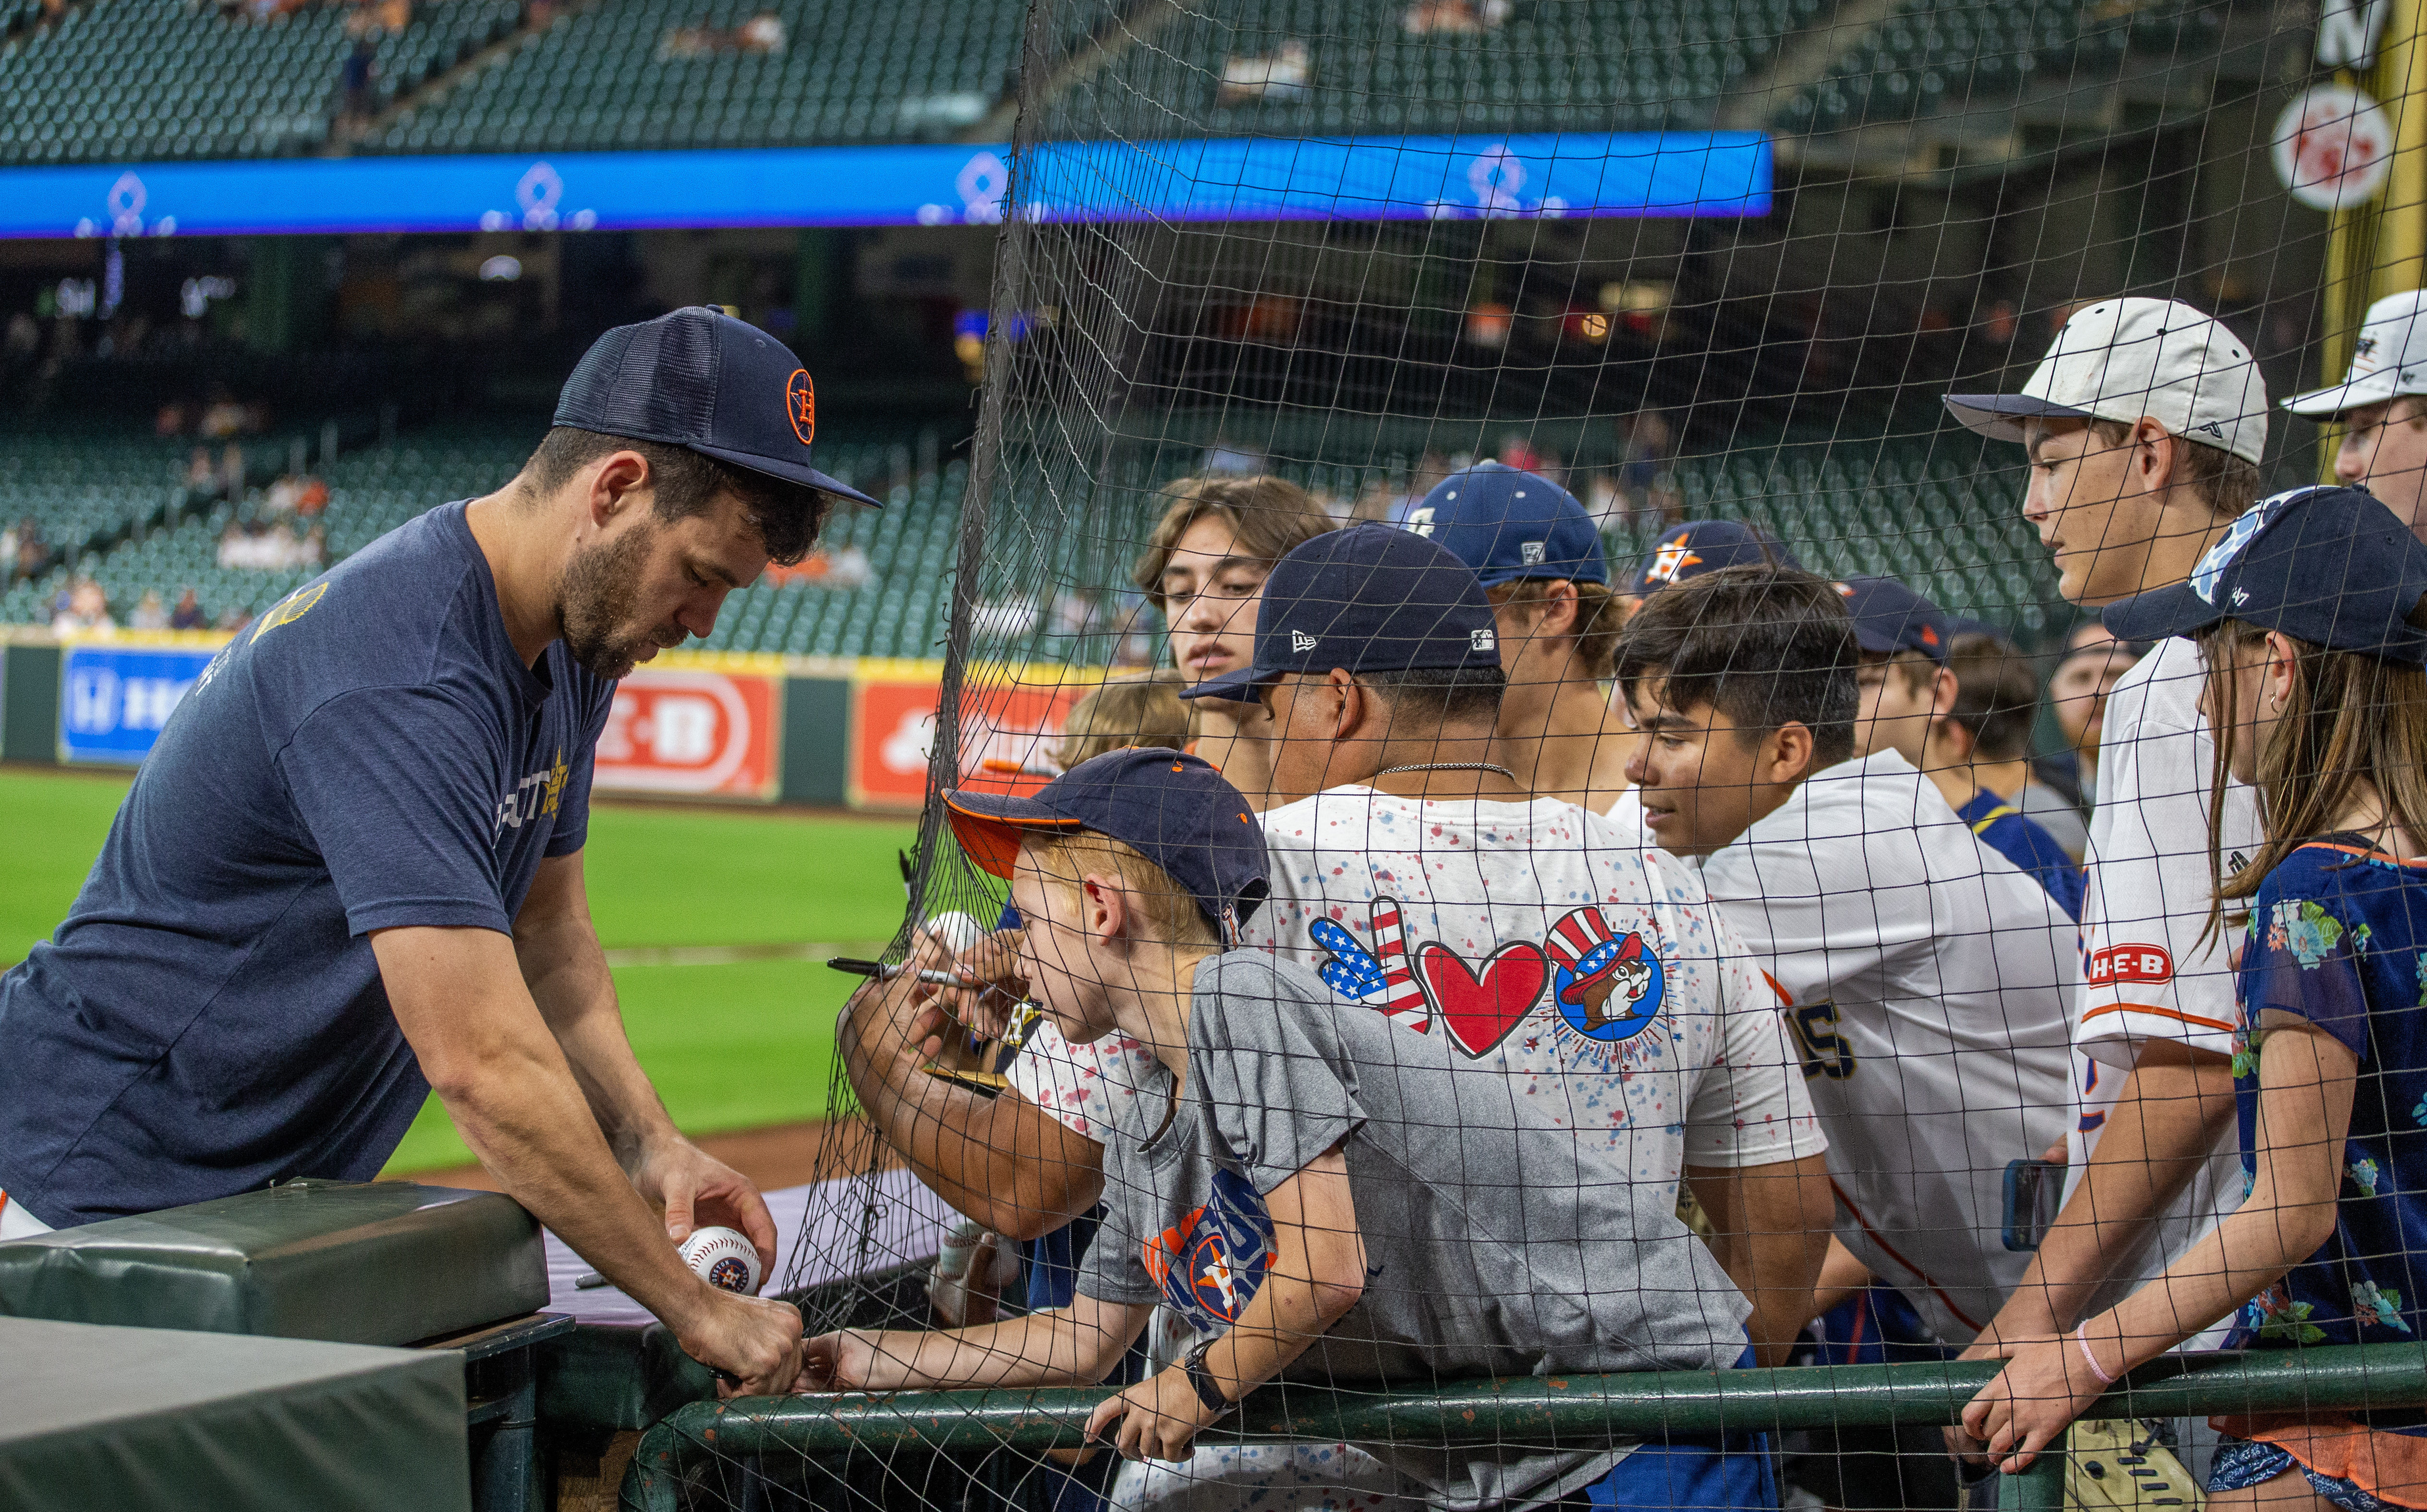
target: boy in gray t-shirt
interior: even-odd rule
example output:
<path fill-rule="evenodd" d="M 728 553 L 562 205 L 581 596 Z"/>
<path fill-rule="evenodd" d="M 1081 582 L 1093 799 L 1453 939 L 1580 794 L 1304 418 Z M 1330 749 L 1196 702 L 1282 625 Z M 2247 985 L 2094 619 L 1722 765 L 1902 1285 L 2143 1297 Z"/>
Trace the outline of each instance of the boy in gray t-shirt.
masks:
<path fill-rule="evenodd" d="M 1584 1372 L 1729 1368 L 1745 1353 L 1746 1300 L 1669 1204 L 1584 1164 L 1572 1132 L 1503 1068 L 1463 1056 L 1444 1036 L 1410 1036 L 1374 1014 L 1341 1014 L 1312 973 L 1262 953 L 1220 949 L 1264 895 L 1262 838 L 1238 794 L 1203 762 L 1165 752 L 1122 751 L 1083 763 L 1031 798 L 954 791 L 946 797 L 964 851 L 1011 883 L 1026 935 L 1023 966 L 1046 1011 L 1074 1042 L 1120 1030 L 1151 1048 L 1178 1082 L 1167 1113 L 1145 1139 L 1119 1133 L 1106 1150 L 1104 1226 L 1083 1268 L 1072 1306 L 982 1327 L 942 1332 L 846 1330 L 809 1341 L 805 1389 L 1013 1386 L 1102 1380 L 1162 1302 L 1184 1315 L 1201 1341 L 1183 1361 L 1104 1401 L 1088 1426 L 1132 1458 L 1186 1459 L 1193 1438 L 1266 1380 L 1424 1389 L 1452 1378 Z M 1515 1504 L 1576 1491 L 1605 1476 L 1626 1448 L 1344 1445 L 1336 1488 L 1457 1509 Z"/>

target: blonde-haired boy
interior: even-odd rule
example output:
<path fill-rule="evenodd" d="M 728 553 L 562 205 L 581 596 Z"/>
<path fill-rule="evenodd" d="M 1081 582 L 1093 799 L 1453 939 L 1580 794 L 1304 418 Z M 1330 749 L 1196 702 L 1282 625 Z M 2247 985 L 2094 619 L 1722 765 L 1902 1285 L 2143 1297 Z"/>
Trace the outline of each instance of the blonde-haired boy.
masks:
<path fill-rule="evenodd" d="M 1107 1376 L 1160 1302 L 1183 1317 L 1199 1341 L 1182 1360 L 1104 1400 L 1089 1427 L 1130 1457 L 1186 1461 L 1194 1438 L 1267 1380 L 1414 1385 L 1472 1376 L 1728 1367 L 1745 1353 L 1746 1301 L 1657 1189 L 1588 1169 L 1571 1132 L 1500 1068 L 1467 1058 L 1443 1036 L 1409 1036 L 1376 1015 L 1339 1013 L 1323 980 L 1294 963 L 1230 947 L 1266 892 L 1263 838 L 1243 796 L 1202 760 L 1132 749 L 1093 758 L 1030 797 L 962 791 L 946 795 L 957 837 L 975 863 L 1011 880 L 1028 979 L 1046 1012 L 1073 1042 L 1121 1032 L 1150 1047 L 1176 1086 L 1159 1128 L 1115 1130 L 1105 1151 L 1104 1225 L 1082 1267 L 1072 1305 L 983 1327 L 940 1332 L 843 1330 L 808 1342 L 804 1388 L 871 1390 L 1089 1383 Z M 1398 1444 L 1345 1444 L 1274 1462 L 1294 1495 L 1327 1490 L 1480 1508 L 1571 1494 L 1627 1470 L 1630 1446 Z"/>

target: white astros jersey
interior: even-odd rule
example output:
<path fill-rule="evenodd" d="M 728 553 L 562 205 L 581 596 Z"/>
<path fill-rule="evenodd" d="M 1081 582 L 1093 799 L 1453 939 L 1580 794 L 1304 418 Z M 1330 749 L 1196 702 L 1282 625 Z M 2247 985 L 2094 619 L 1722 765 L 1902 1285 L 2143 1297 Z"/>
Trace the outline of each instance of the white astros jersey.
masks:
<path fill-rule="evenodd" d="M 1611 1161 L 1628 1180 L 1675 1188 L 1683 1165 L 1753 1166 L 1800 1158 L 1824 1148 L 1768 991 L 1685 867 L 1643 852 L 1605 819 L 1563 802 L 1422 801 L 1350 785 L 1263 813 L 1272 894 L 1243 928 L 1244 944 L 1270 949 L 1318 970 L 1344 1011 L 1383 1013 L 1410 1033 L 1447 1037 L 1467 1058 L 1523 1078 L 1527 1095 L 1556 1100 L 1592 1158 Z"/>
<path fill-rule="evenodd" d="M 1839 1238 L 1884 1281 L 1899 1289 L 1945 1343 L 1968 1344 L 2019 1281 L 2030 1257 L 2003 1247 L 2004 1181 L 2009 1162 L 2041 1156 L 2072 1124 L 2067 1015 L 2080 980 L 2073 923 L 2038 883 L 1974 835 L 1923 773 L 1888 750 L 1821 772 L 1701 868 L 1708 892 L 1774 981 L 1803 1056 L 1802 1070 L 1828 1138 Z"/>
<path fill-rule="evenodd" d="M 2207 819 L 2213 743 L 2198 705 L 2205 674 L 2196 647 L 2185 640 L 2167 639 L 2119 680 L 2106 706 L 2082 927 L 2086 981 L 2076 1043 L 2114 1066 L 2129 1069 L 2135 1042 L 2159 1036 L 2229 1057 L 2237 1015 L 2234 973 L 2222 936 L 2202 943 L 2212 891 Z M 2222 834 L 2230 875 L 2255 854 L 2261 837 L 2256 796 L 2246 785 L 2228 780 Z"/>
<path fill-rule="evenodd" d="M 2198 706 L 2206 671 L 2191 642 L 2169 638 L 2120 679 L 2106 704 L 2081 931 L 2085 979 L 2073 1029 L 2082 1114 L 2071 1144 L 2076 1182 L 2142 1041 L 2167 1039 L 2229 1057 L 2238 998 L 2225 931 L 2203 943 L 2212 888 L 2207 816 L 2214 743 Z M 2126 1282 L 2151 1276 L 2197 1242 L 2241 1199 L 2237 1130 L 2229 1120 L 2209 1161 L 2167 1214 Z M 2247 786 L 2228 780 L 2221 830 L 2228 875 L 2255 856 L 2261 834 L 2256 796 Z"/>

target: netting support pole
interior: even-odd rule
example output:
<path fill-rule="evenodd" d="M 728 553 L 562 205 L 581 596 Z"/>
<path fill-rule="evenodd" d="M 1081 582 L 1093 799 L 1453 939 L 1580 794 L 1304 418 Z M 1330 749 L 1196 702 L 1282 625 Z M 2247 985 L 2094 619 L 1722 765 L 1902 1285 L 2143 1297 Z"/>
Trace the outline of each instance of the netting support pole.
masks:
<path fill-rule="evenodd" d="M 1587 1442 L 1733 1430 L 1950 1423 L 2001 1367 L 1987 1361 L 1506 1379 L 1456 1383 L 1433 1392 L 1373 1393 L 1268 1386 L 1244 1404 L 1230 1437 L 1440 1443 Z M 621 1488 L 624 1512 L 677 1512 L 686 1477 L 701 1465 L 778 1451 L 790 1456 L 1038 1451 L 1076 1443 L 1101 1388 L 905 1393 L 885 1396 L 749 1398 L 685 1406 L 645 1433 Z M 2084 1416 L 2162 1418 L 2427 1405 L 2427 1344 L 2410 1342 L 2167 1358 L 2136 1371 Z M 2064 1456 L 2048 1453 L 2014 1482 L 2010 1512 L 2056 1512 L 2064 1500 Z"/>

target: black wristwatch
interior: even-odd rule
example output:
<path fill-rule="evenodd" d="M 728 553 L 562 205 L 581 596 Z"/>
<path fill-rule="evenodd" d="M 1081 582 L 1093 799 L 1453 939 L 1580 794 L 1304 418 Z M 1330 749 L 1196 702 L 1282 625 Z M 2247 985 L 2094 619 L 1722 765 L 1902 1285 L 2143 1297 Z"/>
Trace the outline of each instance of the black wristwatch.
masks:
<path fill-rule="evenodd" d="M 1183 1358 L 1183 1369 L 1192 1386 L 1203 1404 L 1217 1419 L 1232 1410 L 1236 1405 L 1227 1399 L 1206 1367 L 1204 1359 L 1213 1341 L 1209 1341 L 1198 1345 Z"/>

